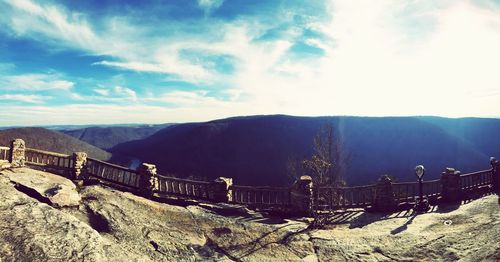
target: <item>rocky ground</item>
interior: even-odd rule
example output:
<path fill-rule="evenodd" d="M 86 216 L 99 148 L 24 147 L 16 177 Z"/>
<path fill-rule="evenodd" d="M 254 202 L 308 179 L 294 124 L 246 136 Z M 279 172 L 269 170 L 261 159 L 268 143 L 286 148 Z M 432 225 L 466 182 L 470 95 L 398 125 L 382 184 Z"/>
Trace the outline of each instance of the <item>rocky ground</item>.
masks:
<path fill-rule="evenodd" d="M 350 261 L 357 260 L 376 261 L 399 260 L 405 261 L 424 260 L 500 260 L 500 204 L 498 195 L 492 194 L 462 205 L 435 207 L 428 213 L 419 215 L 408 212 L 389 214 L 369 213 L 353 210 L 336 213 L 329 217 L 329 223 L 324 230 L 308 230 L 307 218 L 283 219 L 265 216 L 238 206 L 191 203 L 159 203 L 131 194 L 96 185 L 78 188 L 70 181 L 59 176 L 26 168 L 2 170 L 0 176 L 0 261 L 319 261 Z"/>

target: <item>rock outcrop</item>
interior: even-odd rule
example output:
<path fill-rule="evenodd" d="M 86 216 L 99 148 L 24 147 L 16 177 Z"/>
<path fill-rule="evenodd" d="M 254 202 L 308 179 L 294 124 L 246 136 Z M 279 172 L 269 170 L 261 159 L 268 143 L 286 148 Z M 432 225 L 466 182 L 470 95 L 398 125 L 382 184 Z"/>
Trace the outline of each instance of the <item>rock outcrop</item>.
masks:
<path fill-rule="evenodd" d="M 46 202 L 51 205 L 57 207 L 78 207 L 80 204 L 81 198 L 73 182 L 63 177 L 57 175 L 44 172 L 34 172 L 34 170 L 27 168 L 19 168 L 15 170 L 11 169 L 3 171 L 2 174 L 8 178 L 11 182 L 15 184 L 15 187 L 22 191 L 43 202 Z"/>
<path fill-rule="evenodd" d="M 430 213 L 419 215 L 408 212 L 389 214 L 371 214 L 356 210 L 345 211 L 332 215 L 326 229 L 310 230 L 306 219 L 282 219 L 263 215 L 240 206 L 224 204 L 190 203 L 159 203 L 138 196 L 97 185 L 77 188 L 67 179 L 43 172 L 25 168 L 0 171 L 0 261 L 233 261 L 274 261 L 389 260 L 452 260 L 456 259 L 475 260 L 500 260 L 500 254 L 500 207 L 497 195 L 490 195 L 461 206 L 435 207 Z"/>

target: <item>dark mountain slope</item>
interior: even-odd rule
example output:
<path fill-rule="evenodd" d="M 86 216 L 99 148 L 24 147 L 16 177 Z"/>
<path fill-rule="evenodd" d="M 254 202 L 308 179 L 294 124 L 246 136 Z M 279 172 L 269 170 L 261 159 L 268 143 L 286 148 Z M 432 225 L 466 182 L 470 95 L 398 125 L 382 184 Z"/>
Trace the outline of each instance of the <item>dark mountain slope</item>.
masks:
<path fill-rule="evenodd" d="M 143 140 L 129 142 L 113 147 L 112 152 L 136 157 L 146 162 L 156 163 L 161 173 L 170 172 L 182 176 L 194 175 L 210 178 L 221 176 L 233 177 L 238 184 L 271 185 L 282 185 L 290 182 L 287 174 L 286 163 L 290 157 L 306 158 L 313 153 L 312 145 L 313 137 L 326 122 L 332 122 L 336 129 L 336 134 L 342 137 L 346 148 L 352 156 L 348 166 L 346 179 L 349 184 L 363 184 L 373 182 L 384 173 L 397 177 L 402 181 L 414 181 L 413 167 L 418 164 L 424 164 L 428 171 L 425 179 L 438 178 L 441 171 L 448 166 L 455 167 L 465 172 L 488 167 L 488 155 L 500 155 L 500 148 L 491 144 L 479 143 L 474 134 L 469 137 L 460 137 L 443 126 L 420 117 L 393 117 L 379 118 L 357 117 L 297 117 L 277 115 L 230 118 L 203 123 L 182 124 L 166 128 Z M 500 132 L 500 128 L 477 121 L 478 131 L 482 127 L 497 129 L 489 133 Z M 459 118 L 451 121 L 461 121 Z"/>
<path fill-rule="evenodd" d="M 143 125 L 139 126 L 121 126 L 99 127 L 90 127 L 75 129 L 59 130 L 61 132 L 81 140 L 85 142 L 98 147 L 102 149 L 107 150 L 118 144 L 134 140 L 137 140 L 145 138 L 153 134 L 168 125 Z"/>
<path fill-rule="evenodd" d="M 495 155 L 498 151 L 494 150 L 500 148 L 500 119 L 473 118 L 451 119 L 447 118 L 429 117 L 424 117 L 422 120 L 435 125 L 441 128 L 451 135 L 475 145 L 473 146 L 479 151 L 484 152 L 489 155 Z"/>
<path fill-rule="evenodd" d="M 30 127 L 28 128 L 17 128 L 2 130 L 0 130 L 0 145 L 8 146 L 11 140 L 18 138 L 25 140 L 27 147 L 32 148 L 68 154 L 78 151 L 82 151 L 87 152 L 88 155 L 95 158 L 103 160 L 108 160 L 111 156 L 111 154 L 103 150 L 72 137 L 59 132 L 37 127 Z"/>

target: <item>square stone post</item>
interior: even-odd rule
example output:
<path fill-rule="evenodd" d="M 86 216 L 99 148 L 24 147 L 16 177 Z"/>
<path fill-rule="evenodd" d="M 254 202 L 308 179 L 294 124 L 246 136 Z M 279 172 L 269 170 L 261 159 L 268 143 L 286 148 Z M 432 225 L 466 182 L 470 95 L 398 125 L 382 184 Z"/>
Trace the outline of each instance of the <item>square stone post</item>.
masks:
<path fill-rule="evenodd" d="M 142 163 L 137 170 L 139 177 L 139 190 L 141 195 L 148 198 L 152 197 L 154 192 L 158 190 L 159 188 L 159 184 L 156 166 L 153 164 Z"/>
<path fill-rule="evenodd" d="M 493 189 L 498 190 L 500 189 L 500 163 L 496 158 L 492 157 L 490 159 L 490 164 L 492 168 L 492 179 Z"/>
<path fill-rule="evenodd" d="M 21 167 L 25 166 L 25 149 L 26 149 L 25 145 L 25 141 L 21 139 L 16 139 L 11 141 L 9 155 L 9 163 L 10 161 L 12 167 Z"/>
<path fill-rule="evenodd" d="M 292 213 L 297 213 L 303 215 L 311 215 L 313 211 L 313 182 L 311 176 L 302 176 L 297 180 L 295 181 L 291 188 L 290 197 L 290 202 L 292 209 Z"/>
<path fill-rule="evenodd" d="M 210 187 L 210 196 L 209 196 L 213 201 L 227 203 L 232 201 L 232 192 L 231 187 L 233 183 L 233 182 L 232 178 L 220 177 L 218 177 L 218 178 L 211 182 Z"/>
<path fill-rule="evenodd" d="M 387 175 L 383 175 L 378 181 L 375 189 L 375 193 L 374 204 L 372 209 L 375 211 L 384 211 L 382 212 L 390 211 L 394 211 L 397 207 L 398 204 L 395 199 L 392 182 L 391 178 Z"/>
<path fill-rule="evenodd" d="M 461 183 L 460 176 L 461 172 L 452 168 L 446 168 L 444 172 L 441 173 L 441 178 L 442 190 L 441 194 L 444 201 L 449 202 L 455 202 L 461 200 Z"/>
<path fill-rule="evenodd" d="M 81 184 L 82 181 L 86 179 L 85 168 L 85 166 L 87 162 L 87 153 L 83 152 L 74 152 L 71 157 L 72 161 L 71 172 L 71 179 L 78 181 L 78 184 Z"/>

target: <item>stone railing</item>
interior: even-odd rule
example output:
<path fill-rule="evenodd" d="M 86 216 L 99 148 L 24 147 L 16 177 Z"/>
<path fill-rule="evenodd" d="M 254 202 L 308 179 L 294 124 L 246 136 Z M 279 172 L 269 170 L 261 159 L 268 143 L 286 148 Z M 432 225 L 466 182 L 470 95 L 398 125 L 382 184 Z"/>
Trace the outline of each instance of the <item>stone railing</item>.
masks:
<path fill-rule="evenodd" d="M 231 193 L 232 199 L 231 197 L 230 202 L 234 203 L 260 207 L 272 207 L 289 206 L 291 202 L 290 196 L 291 192 L 291 187 L 262 187 L 244 186 L 234 185 L 229 188 Z"/>
<path fill-rule="evenodd" d="M 406 182 L 402 183 L 394 183 L 392 184 L 395 201 L 399 203 L 412 202 L 416 201 L 419 195 L 419 186 L 418 182 Z M 442 183 L 438 178 L 437 180 L 423 181 L 423 196 L 429 199 L 436 198 L 440 195 Z"/>
<path fill-rule="evenodd" d="M 184 179 L 169 177 L 158 175 L 158 184 L 152 192 L 160 197 L 165 196 L 185 196 L 190 198 L 206 200 L 213 200 L 217 197 L 214 194 L 214 183 L 210 182 Z M 224 192 L 226 190 L 220 190 Z"/>
<path fill-rule="evenodd" d="M 464 190 L 472 190 L 479 187 L 487 186 L 491 184 L 492 184 L 493 178 L 493 170 L 491 169 L 489 170 L 485 170 L 472 173 L 466 174 L 460 176 L 460 181 L 461 189 Z"/>
<path fill-rule="evenodd" d="M 63 171 L 58 173 L 70 178 L 82 186 L 91 180 L 135 192 L 145 197 L 158 199 L 167 198 L 178 198 L 227 203 L 241 204 L 258 209 L 272 209 L 294 213 L 309 214 L 314 211 L 343 209 L 348 208 L 367 208 L 378 211 L 393 210 L 402 205 L 415 204 L 419 199 L 419 182 L 393 183 L 389 176 L 382 176 L 377 184 L 364 186 L 346 187 L 315 186 L 310 176 L 302 176 L 290 187 L 261 187 L 233 185 L 232 178 L 219 177 L 213 181 L 200 181 L 163 176 L 157 173 L 155 165 L 144 163 L 136 170 L 109 163 L 89 157 L 83 152 L 76 152 L 71 155 L 62 154 L 35 149 L 26 148 L 23 140 L 17 139 L 11 142 L 10 147 L 0 147 L 0 160 L 8 160 L 11 167 L 21 167 L 27 165 L 45 169 Z M 422 182 L 422 196 L 431 203 L 455 201 L 467 198 L 469 193 L 483 189 L 500 189 L 500 162 L 491 157 L 490 162 L 490 169 L 467 174 L 463 174 L 452 168 L 446 168 L 440 179 Z"/>
<path fill-rule="evenodd" d="M 34 165 L 46 167 L 51 168 L 58 168 L 63 169 L 70 170 L 72 166 L 72 158 L 68 155 L 57 153 L 29 148 L 25 148 L 25 163 L 30 165 Z"/>
<path fill-rule="evenodd" d="M 367 186 L 343 187 L 320 187 L 315 190 L 315 197 L 314 202 L 317 209 L 322 210 L 336 209 L 347 208 L 363 208 L 372 205 L 375 198 L 376 190 L 376 185 L 365 185 Z"/>
<path fill-rule="evenodd" d="M 9 155 L 10 147 L 8 147 L 0 146 L 0 160 L 8 161 L 9 159 Z"/>
<path fill-rule="evenodd" d="M 121 186 L 128 187 L 133 189 L 137 189 L 140 187 L 139 182 L 139 175 L 137 171 L 128 168 L 98 160 L 93 158 L 89 157 L 82 161 L 82 166 L 79 168 L 84 170 L 80 170 L 79 179 L 84 180 L 88 179 L 93 178 Z"/>

